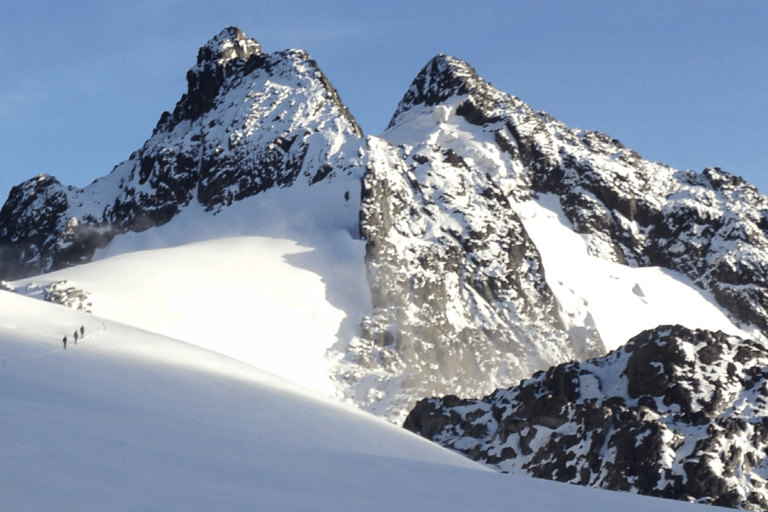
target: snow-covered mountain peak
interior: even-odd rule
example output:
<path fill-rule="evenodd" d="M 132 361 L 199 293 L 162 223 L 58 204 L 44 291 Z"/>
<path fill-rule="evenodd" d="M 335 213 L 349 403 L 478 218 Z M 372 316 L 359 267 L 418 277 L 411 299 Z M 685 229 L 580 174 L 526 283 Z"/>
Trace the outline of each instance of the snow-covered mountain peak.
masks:
<path fill-rule="evenodd" d="M 263 53 L 261 45 L 254 39 L 246 37 L 242 31 L 235 27 L 228 27 L 209 41 L 199 49 L 196 64 L 186 73 L 187 91 L 178 102 L 173 112 L 164 111 L 153 133 L 168 133 L 185 120 L 193 122 L 214 108 L 222 107 L 223 97 L 234 89 L 249 85 L 251 89 L 262 84 L 249 82 L 249 77 L 265 77 L 269 86 L 269 77 L 277 77 L 278 81 L 293 88 L 319 93 L 344 117 L 355 135 L 362 136 L 362 130 L 341 100 L 337 92 L 314 60 L 305 51 L 293 49 L 267 54 Z M 245 93 L 253 95 L 255 91 L 246 90 Z"/>
<path fill-rule="evenodd" d="M 227 27 L 201 47 L 198 52 L 196 65 L 191 68 L 186 75 L 188 90 L 177 105 L 172 115 L 168 112 L 164 112 L 154 132 L 168 131 L 183 120 L 193 120 L 213 108 L 215 100 L 222 90 L 227 79 L 242 70 L 244 64 L 252 57 L 261 55 L 261 46 L 255 39 L 247 38 L 243 32 L 235 27 Z"/>
<path fill-rule="evenodd" d="M 573 129 L 485 82 L 467 62 L 442 54 L 432 59 L 415 78 L 382 136 L 366 138 L 317 63 L 303 49 L 263 53 L 259 44 L 231 26 L 204 44 L 187 76 L 188 87 L 173 111 L 164 113 L 148 141 L 107 175 L 81 190 L 42 175 L 16 186 L 0 212 L 0 279 L 22 279 L 0 287 L 57 302 L 224 353 L 337 397 L 397 423 L 412 406 L 426 395 L 488 395 L 556 365 L 601 356 L 642 331 L 663 333 L 662 323 L 763 341 L 768 330 L 768 200 L 753 187 L 717 168 L 699 174 L 649 162 L 608 135 Z"/>
<path fill-rule="evenodd" d="M 47 181 L 41 184 L 36 179 L 14 188 L 0 213 L 0 246 L 7 246 L 0 256 L 0 275 L 6 278 L 19 277 L 90 261 L 96 249 L 105 247 L 118 234 L 141 231 L 165 224 L 192 203 L 199 203 L 208 212 L 215 213 L 231 204 L 273 188 L 289 187 L 298 182 L 306 185 L 362 172 L 361 160 L 362 131 L 327 78 L 307 53 L 296 49 L 263 55 L 259 44 L 235 28 L 227 28 L 201 48 L 196 65 L 187 74 L 188 87 L 172 112 L 164 112 L 148 141 L 110 173 L 82 190 Z"/>

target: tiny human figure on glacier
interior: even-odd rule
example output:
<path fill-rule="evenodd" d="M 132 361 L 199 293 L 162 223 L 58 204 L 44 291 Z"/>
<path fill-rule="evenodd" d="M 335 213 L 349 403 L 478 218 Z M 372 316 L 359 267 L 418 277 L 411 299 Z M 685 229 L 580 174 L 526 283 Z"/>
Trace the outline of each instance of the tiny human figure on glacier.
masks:
<path fill-rule="evenodd" d="M 64 336 L 62 341 L 63 341 L 64 350 L 66 350 L 67 340 L 67 336 Z"/>
<path fill-rule="evenodd" d="M 75 330 L 74 333 L 74 344 L 77 345 L 77 343 L 79 335 L 77 330 Z"/>
<path fill-rule="evenodd" d="M 81 326 L 80 329 L 80 336 L 83 337 L 84 337 L 84 326 Z"/>

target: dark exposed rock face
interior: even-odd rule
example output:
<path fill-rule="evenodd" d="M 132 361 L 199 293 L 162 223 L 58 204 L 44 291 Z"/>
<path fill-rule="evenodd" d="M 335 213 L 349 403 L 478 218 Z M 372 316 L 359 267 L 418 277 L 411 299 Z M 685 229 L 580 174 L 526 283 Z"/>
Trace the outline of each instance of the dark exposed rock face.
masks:
<path fill-rule="evenodd" d="M 62 186 L 53 177 L 39 176 L 14 188 L 0 213 L 0 277 L 14 279 L 90 261 L 96 249 L 105 247 L 115 235 L 163 225 L 194 201 L 213 213 L 228 205 L 272 188 L 289 186 L 298 181 L 312 183 L 344 173 L 350 167 L 339 148 L 348 138 L 358 145 L 362 132 L 323 73 L 305 52 L 294 50 L 265 55 L 256 40 L 246 38 L 240 30 L 230 26 L 200 49 L 196 64 L 187 75 L 188 89 L 172 113 L 164 113 L 147 143 L 107 175 L 82 190 Z"/>
<path fill-rule="evenodd" d="M 421 400 L 408 416 L 405 428 L 502 470 L 584 485 L 753 510 L 765 510 L 768 505 L 765 470 L 768 441 L 768 350 L 761 344 L 716 332 L 691 330 L 678 326 L 665 326 L 637 335 L 622 348 L 602 358 L 559 365 L 522 382 L 516 387 L 497 391 L 481 400 L 464 400 L 451 396 Z"/>
<path fill-rule="evenodd" d="M 3 271 L 2 276 L 7 279 L 13 279 L 25 274 L 25 262 L 30 260 L 39 266 L 39 260 L 43 257 L 39 248 L 46 245 L 52 233 L 62 232 L 62 217 L 68 209 L 68 189 L 64 187 L 53 177 L 41 175 L 24 183 L 13 187 L 6 202 L 0 211 L 0 264 Z"/>

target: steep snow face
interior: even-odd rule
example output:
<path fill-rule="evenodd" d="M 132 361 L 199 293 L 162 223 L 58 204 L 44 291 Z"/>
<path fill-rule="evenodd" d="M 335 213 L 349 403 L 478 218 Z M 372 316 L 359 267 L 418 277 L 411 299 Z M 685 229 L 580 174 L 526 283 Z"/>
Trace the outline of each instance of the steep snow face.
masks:
<path fill-rule="evenodd" d="M 698 174 L 691 171 L 680 171 L 645 161 L 615 140 L 604 135 L 573 130 L 547 117 L 541 117 L 541 122 L 526 135 L 539 155 L 538 160 L 547 162 L 546 166 L 533 165 L 532 183 L 537 191 L 558 193 L 564 211 L 576 231 L 585 235 L 589 242 L 591 254 L 635 266 L 656 265 L 681 272 L 702 288 L 712 293 L 719 304 L 726 308 L 737 321 L 758 326 L 763 333 L 768 332 L 768 261 L 765 256 L 768 245 L 768 200 L 752 186 L 722 170 L 709 168 Z"/>
<path fill-rule="evenodd" d="M 196 66 L 187 73 L 188 89 L 172 113 L 164 112 L 150 139 L 126 161 L 116 166 L 112 173 L 81 190 L 62 186 L 52 178 L 39 177 L 14 188 L 0 215 L 1 276 L 5 278 L 29 275 L 90 261 L 96 249 L 105 247 L 117 233 L 143 230 L 166 223 L 189 205 L 197 203 L 213 214 L 238 201 L 276 187 L 287 187 L 299 182 L 311 184 L 357 173 L 362 142 L 360 129 L 323 73 L 304 51 L 290 50 L 268 55 L 262 54 L 258 43 L 230 27 L 201 48 Z"/>
<path fill-rule="evenodd" d="M 762 335 L 757 327 L 742 329 L 733 324 L 726 310 L 718 305 L 713 296 L 695 285 L 689 278 L 675 271 L 658 267 L 632 267 L 595 256 L 589 251 L 589 239 L 573 231 L 562 210 L 558 196 L 541 194 L 538 199 L 516 204 L 516 208 L 529 234 L 541 253 L 547 280 L 557 300 L 559 314 L 566 328 L 576 336 L 584 324 L 593 326 L 599 333 L 608 350 L 617 349 L 640 332 L 666 324 L 677 324 L 693 328 L 721 331 L 746 338 L 761 339 Z"/>
<path fill-rule="evenodd" d="M 768 445 L 768 428 L 766 402 L 768 391 L 768 352 L 762 344 L 716 332 L 691 330 L 678 326 L 665 326 L 641 333 L 620 349 L 602 358 L 557 366 L 509 389 L 497 391 L 481 400 L 461 400 L 455 396 L 422 400 L 407 418 L 406 427 L 428 438 L 502 470 L 566 482 L 753 510 L 765 510 L 768 506 L 766 460 Z"/>

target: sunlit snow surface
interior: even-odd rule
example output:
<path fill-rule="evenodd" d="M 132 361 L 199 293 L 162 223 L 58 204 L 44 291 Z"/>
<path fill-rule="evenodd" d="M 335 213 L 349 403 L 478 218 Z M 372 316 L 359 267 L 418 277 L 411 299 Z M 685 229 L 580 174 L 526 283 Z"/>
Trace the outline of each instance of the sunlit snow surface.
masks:
<path fill-rule="evenodd" d="M 98 317 L 0 290 L 0 511 L 196 511 L 261 510 L 302 511 L 466 510 L 589 511 L 692 510 L 693 505 L 495 473 L 393 425 L 239 361 L 176 340 Z M 61 338 L 84 325 L 85 337 L 64 351 Z"/>
<path fill-rule="evenodd" d="M 196 243 L 174 248 L 149 250 L 121 255 L 52 275 L 91 293 L 92 309 L 97 315 L 214 350 L 278 374 L 288 379 L 311 388 L 331 393 L 328 370 L 323 363 L 324 352 L 334 344 L 344 313 L 326 301 L 325 288 L 319 275 L 301 268 L 301 257 L 311 250 L 290 240 L 259 237 L 238 237 Z"/>
<path fill-rule="evenodd" d="M 22 294 L 27 288 L 65 280 L 68 285 L 89 292 L 94 314 L 217 351 L 271 372 L 325 394 L 334 394 L 327 351 L 340 339 L 350 339 L 358 320 L 371 307 L 364 266 L 364 243 L 356 238 L 358 205 L 353 198 L 345 202 L 343 185 L 314 185 L 266 192 L 213 215 L 191 206 L 163 227 L 117 237 L 92 263 L 12 283 Z"/>

